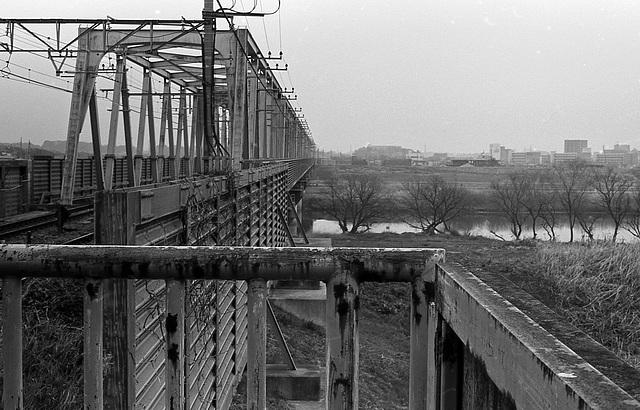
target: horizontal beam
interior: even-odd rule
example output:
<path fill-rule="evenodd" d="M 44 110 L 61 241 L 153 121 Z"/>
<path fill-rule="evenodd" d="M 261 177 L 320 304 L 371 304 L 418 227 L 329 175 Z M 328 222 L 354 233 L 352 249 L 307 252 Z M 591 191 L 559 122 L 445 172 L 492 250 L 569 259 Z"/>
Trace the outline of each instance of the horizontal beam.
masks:
<path fill-rule="evenodd" d="M 307 248 L 221 247 L 189 246 L 121 246 L 101 245 L 85 246 L 0 244 L 0 278 L 9 275 L 23 277 L 115 278 L 148 279 L 209 279 L 248 280 L 254 278 L 262 278 L 268 280 L 317 280 L 326 281 L 338 270 L 348 270 L 360 281 L 398 281 L 407 282 L 444 259 L 445 251 L 441 249 L 413 248 Z"/>

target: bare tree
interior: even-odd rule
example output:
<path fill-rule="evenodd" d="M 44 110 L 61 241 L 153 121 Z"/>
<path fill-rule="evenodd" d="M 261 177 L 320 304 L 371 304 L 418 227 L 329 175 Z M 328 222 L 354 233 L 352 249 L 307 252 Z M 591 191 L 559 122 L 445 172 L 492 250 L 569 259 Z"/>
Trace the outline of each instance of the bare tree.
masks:
<path fill-rule="evenodd" d="M 384 182 L 378 175 L 369 173 L 361 174 L 347 174 L 333 177 L 328 180 L 328 194 L 318 205 L 321 210 L 331 218 L 337 221 L 343 233 L 355 233 L 368 231 L 372 225 L 384 212 L 391 199 L 391 195 L 387 191 Z"/>
<path fill-rule="evenodd" d="M 619 229 L 627 215 L 631 209 L 631 200 L 629 192 L 634 183 L 634 179 L 631 175 L 617 171 L 610 166 L 604 170 L 596 173 L 593 185 L 597 194 L 595 205 L 606 212 L 610 217 L 614 225 L 614 232 L 612 238 L 612 242 L 616 241 Z"/>
<path fill-rule="evenodd" d="M 409 217 L 406 223 L 413 227 L 420 229 L 424 232 L 430 234 L 443 232 L 438 228 L 442 225 L 444 231 L 449 231 L 451 222 L 468 211 L 470 204 L 470 197 L 467 191 L 456 184 L 445 181 L 441 176 L 431 175 L 423 180 L 417 178 L 403 184 L 404 195 L 403 202 L 406 213 Z"/>
<path fill-rule="evenodd" d="M 540 215 L 540 219 L 542 219 L 542 226 L 551 241 L 555 241 L 556 237 L 555 227 L 557 222 L 557 213 L 556 211 L 559 200 L 558 199 L 557 192 L 549 187 L 549 188 L 539 193 L 543 196 L 542 202 L 545 204 Z"/>
<path fill-rule="evenodd" d="M 495 181 L 491 184 L 494 191 L 494 200 L 510 224 L 510 229 L 516 240 L 520 239 L 522 232 L 522 228 L 529 215 L 528 211 L 524 204 L 529 194 L 531 181 L 524 171 L 516 171 L 508 174 L 507 179 L 502 181 Z"/>
<path fill-rule="evenodd" d="M 623 228 L 635 237 L 640 239 L 640 192 L 637 188 L 630 192 L 630 210 L 624 223 Z"/>
<path fill-rule="evenodd" d="M 519 173 L 518 178 L 523 179 L 522 186 L 525 191 L 522 204 L 528 213 L 532 223 L 532 231 L 533 239 L 537 239 L 537 223 L 540 218 L 543 226 L 549 234 L 549 229 L 553 233 L 553 226 L 549 224 L 552 220 L 555 224 L 555 219 L 553 215 L 548 215 L 554 211 L 550 204 L 553 200 L 553 195 L 548 183 L 548 174 L 542 172 L 537 170 Z"/>
<path fill-rule="evenodd" d="M 588 203 L 589 184 L 592 171 L 590 167 L 583 161 L 573 161 L 563 165 L 557 165 L 552 168 L 552 174 L 551 183 L 557 193 L 559 204 L 563 211 L 567 215 L 570 231 L 570 242 L 574 241 L 574 229 L 579 215 L 585 212 L 585 208 Z"/>

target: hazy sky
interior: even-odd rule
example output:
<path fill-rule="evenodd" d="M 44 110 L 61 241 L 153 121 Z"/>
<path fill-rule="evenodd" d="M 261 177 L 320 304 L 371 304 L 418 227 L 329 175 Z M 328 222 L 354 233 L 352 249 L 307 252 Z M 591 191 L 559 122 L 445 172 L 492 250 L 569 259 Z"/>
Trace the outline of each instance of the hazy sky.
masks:
<path fill-rule="evenodd" d="M 563 151 L 563 139 L 587 139 L 594 152 L 618 142 L 640 147 L 640 2 L 635 0 L 528 0 L 524 1 L 398 0 L 393 2 L 377 0 L 282 0 L 281 15 L 249 20 L 250 29 L 264 51 L 280 52 L 280 42 L 291 71 L 282 74 L 283 86 L 295 86 L 299 101 L 319 148 L 347 150 L 366 145 L 398 145 L 427 151 L 464 152 L 487 151 L 490 143 L 496 142 L 519 151 L 525 148 Z M 65 138 L 70 94 L 0 79 L 0 140 L 17 141 L 20 135 L 35 142 Z M 99 1 L 4 1 L 0 8 L 0 17 L 57 17 L 174 18 L 199 18 L 204 2 L 103 0 Z M 273 8 L 275 0 L 260 0 L 265 9 Z M 45 62 L 42 68 L 52 74 L 54 69 Z M 7 55 L 0 53 L 0 69 Z"/>

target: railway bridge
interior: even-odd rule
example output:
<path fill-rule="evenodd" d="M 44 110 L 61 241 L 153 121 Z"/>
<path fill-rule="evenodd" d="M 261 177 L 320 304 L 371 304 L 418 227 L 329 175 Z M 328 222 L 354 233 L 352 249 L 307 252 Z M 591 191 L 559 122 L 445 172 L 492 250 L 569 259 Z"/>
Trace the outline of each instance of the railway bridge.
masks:
<path fill-rule="evenodd" d="M 259 49 L 248 30 L 218 27 L 219 21 L 229 21 L 231 13 L 213 10 L 213 2 L 206 1 L 202 20 L 1 20 L 10 35 L 22 30 L 43 45 L 32 51 L 45 52 L 60 72 L 68 60 L 75 61 L 65 160 L 60 165 L 60 183 L 48 192 L 59 192 L 60 204 L 71 206 L 79 189 L 94 197 L 95 246 L 0 245 L 3 315 L 3 407 L 16 410 L 23 407 L 21 279 L 29 277 L 66 277 L 84 281 L 84 408 L 89 409 L 115 408 L 227 409 L 238 381 L 246 372 L 248 409 L 266 408 L 266 337 L 268 280 L 312 280 L 326 282 L 326 409 L 358 409 L 358 319 L 360 283 L 367 281 L 396 281 L 412 283 L 410 402 L 410 409 L 639 409 L 640 375 L 574 329 L 563 325 L 565 338 L 546 330 L 555 319 L 526 295 L 509 295 L 509 285 L 501 279 L 447 264 L 443 249 L 350 249 L 295 247 L 293 229 L 300 229 L 299 205 L 314 162 L 315 145 L 305 121 L 290 104 L 290 92 L 279 85 L 269 60 Z M 94 154 L 78 178 L 78 142 L 87 116 Z M 99 93 L 109 94 L 106 152 L 102 148 Z M 142 70 L 141 93 L 131 92 L 130 66 Z M 83 25 L 71 41 L 62 40 L 59 28 L 67 24 Z M 11 40 L 1 46 L 5 53 L 24 53 Z M 126 156 L 116 156 L 116 141 L 125 140 Z M 43 26 L 54 27 L 52 36 L 39 35 Z M 590 357 L 605 358 L 605 366 L 593 365 Z M 107 57 L 115 59 L 113 66 L 102 67 Z M 154 110 L 158 100 L 161 107 L 158 122 Z M 135 132 L 132 126 L 133 112 L 139 123 Z M 527 302 L 530 309 L 516 305 L 516 300 Z M 154 91 L 156 82 L 162 83 L 162 91 Z"/>

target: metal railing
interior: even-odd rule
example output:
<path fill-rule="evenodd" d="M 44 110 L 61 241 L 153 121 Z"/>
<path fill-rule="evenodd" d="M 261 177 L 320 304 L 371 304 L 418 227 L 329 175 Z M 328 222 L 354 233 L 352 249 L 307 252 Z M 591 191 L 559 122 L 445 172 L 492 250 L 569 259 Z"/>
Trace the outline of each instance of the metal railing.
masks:
<path fill-rule="evenodd" d="M 248 282 L 247 409 L 265 409 L 266 402 L 266 281 L 288 279 L 319 280 L 327 283 L 326 318 L 327 362 L 326 409 L 358 409 L 358 324 L 360 282 L 411 282 L 411 333 L 409 408 L 415 409 L 485 408 L 568 409 L 600 408 L 605 409 L 639 409 L 640 403 L 463 267 L 444 264 L 445 251 L 441 249 L 291 248 L 195 247 L 0 245 L 0 275 L 3 279 L 5 380 L 3 400 L 4 408 L 21 408 L 22 387 L 21 338 L 21 277 L 68 277 L 85 280 L 85 325 L 84 370 L 86 409 L 101 409 L 103 405 L 102 353 L 104 280 L 113 278 L 165 280 L 167 285 L 166 317 L 177 323 L 167 336 L 165 400 L 168 408 L 183 408 L 186 379 L 184 357 L 189 354 L 184 344 L 184 310 L 180 302 L 186 281 L 223 279 Z"/>

